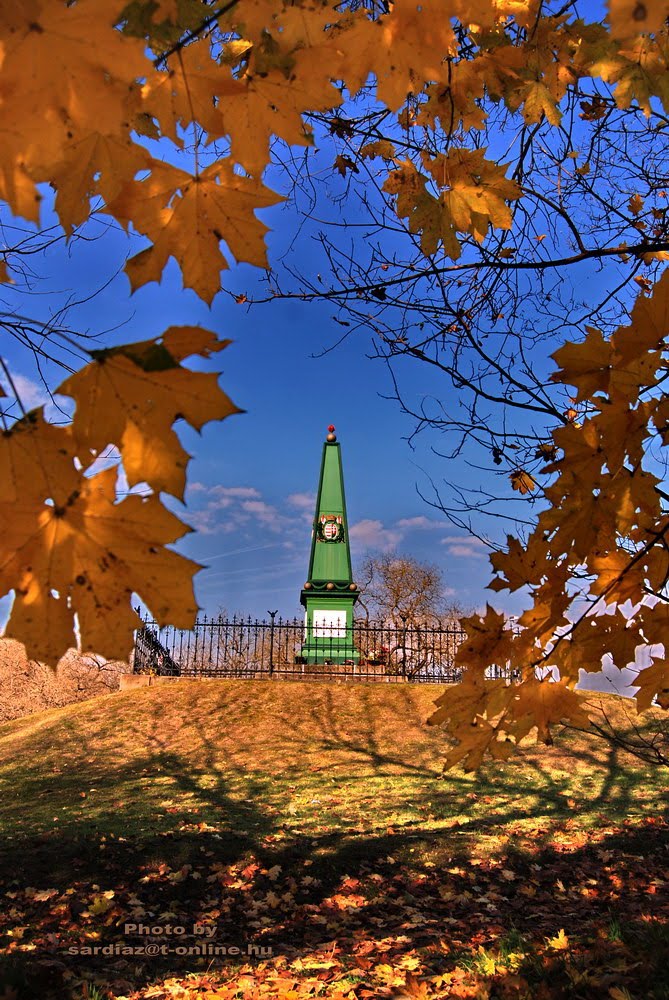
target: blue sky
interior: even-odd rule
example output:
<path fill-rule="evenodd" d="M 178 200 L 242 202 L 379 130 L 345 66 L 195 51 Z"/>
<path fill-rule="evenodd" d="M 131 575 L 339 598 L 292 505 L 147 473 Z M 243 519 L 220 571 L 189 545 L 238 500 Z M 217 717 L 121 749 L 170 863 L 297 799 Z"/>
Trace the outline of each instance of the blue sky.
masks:
<path fill-rule="evenodd" d="M 192 455 L 185 509 L 173 500 L 166 501 L 198 530 L 178 544 L 178 550 L 208 566 L 196 576 L 196 596 L 208 616 L 224 609 L 259 617 L 274 609 L 289 617 L 300 613 L 299 594 L 306 573 L 322 444 L 328 424 L 335 424 L 342 447 L 354 570 L 368 552 L 394 550 L 439 565 L 450 597 L 467 609 L 480 608 L 488 601 L 512 614 L 523 609 L 523 596 L 485 591 L 491 576 L 485 543 L 453 525 L 418 495 L 434 496 L 432 485 L 447 480 L 474 490 L 482 485 L 513 500 L 506 467 L 500 468 L 497 480 L 479 466 L 490 465 L 490 457 L 470 453 L 449 461 L 432 452 L 439 440 L 424 434 L 407 444 L 415 424 L 389 396 L 393 388 L 383 363 L 369 359 L 369 334 L 353 334 L 331 350 L 343 334 L 329 306 L 291 300 L 253 306 L 235 303 L 233 294 L 265 295 L 261 274 L 248 266 L 234 266 L 221 276 L 228 293 L 218 294 L 210 308 L 181 286 L 180 269 L 171 261 L 160 285 L 150 284 L 132 295 L 122 270 L 127 257 L 144 246 L 142 239 L 128 236 L 111 220 L 101 215 L 90 220 L 68 246 L 62 240 L 30 259 L 31 273 L 12 287 L 0 286 L 0 307 L 44 319 L 62 315 L 75 331 L 100 336 L 100 345 L 148 339 L 175 323 L 201 324 L 234 342 L 215 359 L 222 369 L 221 386 L 246 413 L 206 427 L 201 435 L 185 430 L 182 440 Z M 319 266 L 317 243 L 318 218 L 298 230 L 295 210 L 285 205 L 259 213 L 273 231 L 268 240 L 270 261 L 281 261 L 291 247 L 292 259 L 317 274 Z M 452 413 L 458 404 L 448 384 L 421 365 L 402 370 L 402 389 L 413 402 L 430 393 Z M 25 405 L 37 405 L 46 399 L 31 357 L 5 339 L 0 350 L 14 371 Z M 331 200 L 319 205 L 319 215 L 339 219 L 342 208 L 336 199 L 347 183 L 332 171 L 332 149 L 315 156 L 314 173 L 320 174 Z M 477 531 L 499 544 L 513 525 L 499 518 L 475 522 Z M 16 222 L 0 214 L 0 236 L 8 246 L 16 240 Z M 55 224 L 50 190 L 44 189 L 43 226 Z M 43 371 L 50 386 L 58 385 L 65 373 L 46 363 Z M 355 235 L 357 251 L 365 258 L 365 236 Z"/>
<path fill-rule="evenodd" d="M 132 295 L 122 270 L 127 257 L 145 245 L 140 239 L 126 236 L 110 219 L 94 217 L 68 246 L 61 240 L 28 260 L 30 271 L 12 287 L 0 286 L 0 308 L 43 320 L 63 316 L 74 331 L 100 336 L 100 346 L 155 337 L 171 324 L 201 324 L 234 343 L 215 359 L 222 369 L 221 386 L 246 413 L 206 427 L 201 435 L 187 430 L 181 436 L 192 456 L 185 507 L 168 498 L 166 502 L 197 530 L 177 545 L 177 550 L 207 566 L 196 575 L 196 596 L 204 614 L 215 615 L 223 610 L 261 618 L 275 609 L 284 617 L 300 616 L 299 593 L 306 574 L 322 445 L 328 424 L 335 423 L 342 448 L 354 571 L 367 553 L 395 550 L 439 566 L 450 598 L 466 609 L 481 609 L 486 601 L 513 615 L 526 606 L 524 596 L 486 591 L 491 575 L 485 542 L 458 528 L 418 495 L 434 496 L 432 485 L 448 480 L 471 490 L 481 486 L 509 497 L 511 513 L 515 509 L 506 466 L 495 480 L 474 452 L 448 461 L 431 450 L 440 440 L 424 435 L 407 444 L 415 425 L 388 396 L 393 390 L 385 366 L 366 357 L 371 347 L 367 334 L 355 334 L 337 345 L 342 333 L 329 306 L 279 300 L 250 308 L 225 292 L 218 295 L 210 308 L 182 287 L 179 268 L 170 262 L 160 285 L 150 284 Z M 292 246 L 292 259 L 317 273 L 316 222 L 297 231 L 295 212 L 284 206 L 260 214 L 275 231 L 268 239 L 270 261 L 280 261 Z M 27 408 L 47 400 L 32 359 L 10 340 L 2 340 L 0 354 L 9 364 Z M 430 393 L 450 412 L 458 403 L 447 384 L 419 365 L 403 370 L 402 389 L 413 402 Z M 221 277 L 229 292 L 263 296 L 262 275 L 247 266 L 234 266 Z M 493 543 L 502 544 L 511 524 L 500 518 L 475 521 L 475 528 Z M 333 174 L 331 150 L 315 161 L 334 195 L 347 183 Z M 0 213 L 0 237 L 11 246 L 21 224 Z M 53 388 L 65 373 L 47 362 L 43 374 Z M 49 189 L 45 189 L 43 226 L 54 225 Z M 582 269 L 573 279 L 579 281 L 586 301 L 592 276 Z M 341 210 L 336 200 L 320 207 L 332 219 Z M 9 600 L 0 598 L 0 621 L 6 616 Z M 364 237 L 357 237 L 357 249 L 364 255 Z"/>
<path fill-rule="evenodd" d="M 483 484 L 513 501 L 506 467 L 496 480 L 477 466 L 477 454 L 446 461 L 431 450 L 440 440 L 425 435 L 406 443 L 415 426 L 394 401 L 383 397 L 393 391 L 384 365 L 365 356 L 371 347 L 367 335 L 353 335 L 325 354 L 343 332 L 326 305 L 276 301 L 250 309 L 225 293 L 218 294 L 210 308 L 181 286 L 180 269 L 171 261 L 160 285 L 150 284 L 132 295 L 122 270 L 127 257 L 145 245 L 141 239 L 127 236 L 112 220 L 101 215 L 90 220 L 68 246 L 62 240 L 29 260 L 30 272 L 13 287 L 0 286 L 0 308 L 45 319 L 63 314 L 74 331 L 100 335 L 101 345 L 141 340 L 158 335 L 171 324 L 201 324 L 234 342 L 215 359 L 222 366 L 221 386 L 246 413 L 182 436 L 192 456 L 185 510 L 175 501 L 166 501 L 198 530 L 178 544 L 178 550 L 208 566 L 196 576 L 196 594 L 203 611 L 210 615 L 222 609 L 258 616 L 276 608 L 284 617 L 300 613 L 299 594 L 307 570 L 311 530 L 322 445 L 328 423 L 335 424 L 342 447 L 354 570 L 367 552 L 395 550 L 439 565 L 451 598 L 466 608 L 481 608 L 487 600 L 512 614 L 522 609 L 523 597 L 485 591 L 491 576 L 485 544 L 453 525 L 418 495 L 434 496 L 431 484 L 448 480 L 474 489 Z M 287 252 L 316 274 L 320 265 L 315 237 L 321 217 L 339 221 L 342 211 L 351 213 L 342 245 L 360 232 L 354 210 L 337 201 L 348 183 L 332 169 L 333 149 L 323 141 L 323 152 L 315 151 L 312 174 L 327 191 L 311 221 L 298 231 L 295 211 L 288 203 L 258 214 L 274 231 L 268 239 L 270 261 L 281 261 Z M 26 406 L 40 404 L 45 398 L 31 356 L 19 353 L 11 340 L 2 340 L 0 351 L 13 369 Z M 403 370 L 402 387 L 412 401 L 432 392 L 448 410 L 458 404 L 444 381 L 435 379 L 424 365 Z M 223 285 L 233 293 L 264 294 L 260 274 L 249 266 L 234 266 L 222 275 Z M 489 518 L 475 526 L 493 542 L 502 543 L 511 523 Z M 0 239 L 11 246 L 21 224 L 0 213 Z M 50 189 L 44 188 L 42 225 L 55 225 Z M 47 363 L 44 370 L 49 385 L 56 385 L 65 374 Z M 266 182 L 281 187 L 278 168 L 269 170 Z M 356 235 L 358 252 L 365 259 L 365 236 Z"/>
<path fill-rule="evenodd" d="M 250 309 L 221 293 L 210 310 L 191 291 L 182 291 L 179 270 L 172 261 L 160 286 L 152 283 L 132 296 L 122 266 L 137 242 L 95 220 L 84 231 L 99 238 L 54 246 L 34 259 L 35 282 L 3 289 L 4 307 L 44 318 L 52 316 L 74 297 L 82 303 L 71 307 L 67 320 L 76 331 L 101 334 L 102 343 L 134 341 L 156 335 L 172 323 L 199 323 L 234 341 L 218 358 L 222 387 L 246 413 L 205 427 L 201 436 L 187 430 L 182 439 L 193 456 L 185 507 L 169 500 L 199 531 L 179 544 L 177 549 L 209 566 L 196 576 L 196 594 L 205 613 L 214 615 L 222 608 L 256 616 L 277 608 L 284 617 L 300 613 L 299 592 L 306 573 L 322 444 L 328 424 L 335 423 L 342 448 L 354 567 L 368 551 L 396 550 L 439 565 L 452 598 L 469 608 L 484 604 L 489 573 L 485 546 L 456 528 L 418 496 L 416 485 L 429 494 L 431 477 L 472 478 L 464 463 L 446 468 L 421 439 L 413 451 L 405 440 L 414 427 L 393 401 L 381 397 L 391 389 L 384 366 L 364 356 L 369 344 L 353 337 L 326 354 L 322 354 L 342 333 L 325 306 L 280 301 Z M 14 371 L 25 406 L 40 404 L 46 398 L 31 358 L 5 339 L 1 352 Z M 228 287 L 253 293 L 259 279 L 250 267 L 237 267 L 227 274 Z M 426 386 L 425 373 L 415 372 L 407 383 L 420 393 Z M 65 374 L 47 363 L 44 374 L 53 387 Z M 5 229 L 5 241 L 12 242 L 11 219 Z M 288 232 L 285 226 L 274 239 L 280 242 Z"/>

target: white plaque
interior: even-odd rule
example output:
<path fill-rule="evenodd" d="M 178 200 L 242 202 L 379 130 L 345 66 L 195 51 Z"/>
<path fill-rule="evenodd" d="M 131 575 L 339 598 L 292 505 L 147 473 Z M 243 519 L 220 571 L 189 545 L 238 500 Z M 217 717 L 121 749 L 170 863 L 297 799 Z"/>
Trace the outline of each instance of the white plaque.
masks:
<path fill-rule="evenodd" d="M 346 610 L 333 610 L 315 609 L 313 612 L 313 636 L 317 638 L 346 638 Z"/>

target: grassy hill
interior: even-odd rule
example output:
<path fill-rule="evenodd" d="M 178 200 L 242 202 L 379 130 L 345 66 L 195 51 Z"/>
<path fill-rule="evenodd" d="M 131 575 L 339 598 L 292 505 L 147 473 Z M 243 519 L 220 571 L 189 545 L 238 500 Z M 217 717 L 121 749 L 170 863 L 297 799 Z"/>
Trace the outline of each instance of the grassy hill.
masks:
<path fill-rule="evenodd" d="M 446 736 L 424 724 L 440 687 L 216 681 L 167 684 L 106 696 L 0 725 L 0 957 L 0 970 L 19 997 L 31 995 L 47 970 L 57 997 L 171 996 L 185 985 L 187 972 L 210 979 L 182 995 L 253 996 L 246 975 L 262 996 L 325 997 L 404 996 L 633 997 L 641 972 L 629 957 L 650 941 L 641 996 L 669 998 L 669 978 L 657 955 L 669 947 L 666 925 L 669 903 L 660 867 L 667 864 L 667 776 L 583 734 L 565 733 L 552 748 L 531 747 L 507 766 L 487 766 L 479 775 L 440 774 Z M 69 955 L 67 949 L 129 941 L 123 925 L 143 919 L 159 925 L 202 921 L 217 925 L 216 937 L 261 942 L 274 950 L 274 958 L 245 967 L 237 958 L 219 957 Z M 625 724 L 626 702 L 611 696 L 589 696 Z"/>

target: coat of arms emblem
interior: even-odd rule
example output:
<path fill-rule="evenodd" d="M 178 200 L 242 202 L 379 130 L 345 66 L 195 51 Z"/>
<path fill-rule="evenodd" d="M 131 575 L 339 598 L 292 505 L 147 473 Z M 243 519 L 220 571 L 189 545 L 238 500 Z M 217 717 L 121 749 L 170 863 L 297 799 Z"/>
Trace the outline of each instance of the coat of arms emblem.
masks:
<path fill-rule="evenodd" d="M 328 542 L 338 542 L 343 540 L 343 517 L 335 515 L 321 515 L 317 527 L 318 538 L 323 541 Z"/>

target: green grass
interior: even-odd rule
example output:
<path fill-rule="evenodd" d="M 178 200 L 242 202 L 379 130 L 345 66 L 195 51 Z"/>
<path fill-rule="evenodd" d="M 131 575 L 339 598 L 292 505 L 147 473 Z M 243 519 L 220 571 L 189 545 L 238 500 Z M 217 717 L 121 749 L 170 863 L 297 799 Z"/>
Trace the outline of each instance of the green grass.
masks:
<path fill-rule="evenodd" d="M 425 725 L 437 687 L 275 684 L 223 681 L 208 684 L 189 682 L 113 695 L 17 720 L 0 727 L 0 832 L 4 838 L 58 831 L 66 837 L 94 831 L 137 837 L 204 823 L 218 830 L 233 831 L 250 842 L 279 830 L 318 836 L 329 831 L 352 835 L 401 830 L 409 837 L 456 830 L 467 839 L 469 827 L 493 849 L 499 824 L 519 838 L 541 838 L 577 817 L 580 829 L 596 829 L 603 817 L 613 822 L 654 812 L 667 779 L 661 769 L 644 766 L 584 736 L 566 739 L 553 748 L 532 748 L 506 767 L 487 766 L 479 775 L 441 774 L 441 761 L 448 746 L 443 731 Z"/>
<path fill-rule="evenodd" d="M 272 887 L 262 874 L 278 864 L 282 870 L 278 885 L 291 871 L 306 876 L 305 905 L 323 906 L 351 877 L 361 882 L 354 892 L 370 912 L 378 905 L 381 922 L 389 905 L 376 896 L 378 886 L 406 879 L 408 900 L 424 885 L 453 922 L 468 914 L 491 879 L 493 917 L 482 919 L 480 937 L 460 933 L 448 959 L 475 977 L 537 984 L 546 970 L 546 939 L 570 924 L 559 908 L 592 905 L 570 881 L 570 865 L 586 865 L 585 857 L 597 869 L 622 856 L 622 885 L 633 875 L 623 861 L 649 849 L 634 842 L 666 808 L 667 775 L 583 734 L 565 733 L 552 748 L 531 746 L 507 766 L 487 765 L 479 774 L 441 773 L 448 744 L 444 732 L 424 724 L 440 688 L 426 686 L 317 684 L 222 681 L 158 685 L 56 709 L 0 725 L 0 911 L 3 893 L 59 890 L 42 927 L 34 927 L 37 912 L 29 892 L 21 907 L 10 894 L 24 937 L 5 939 L 5 952 L 15 975 L 25 974 L 24 941 L 32 941 L 39 958 L 65 904 L 72 935 L 107 917 L 87 918 L 86 902 L 113 890 L 116 929 L 143 885 L 175 894 L 175 906 L 199 914 L 211 865 L 227 866 L 234 875 L 251 861 L 258 865 L 263 901 Z M 664 889 L 655 887 L 645 920 L 627 920 L 618 907 L 628 888 L 616 895 L 607 883 L 592 890 L 604 948 L 667 948 L 666 928 L 653 909 Z M 89 982 L 87 968 L 71 966 L 62 997 L 113 996 L 105 979 Z M 553 978 L 568 991 L 578 973 L 576 956 L 548 950 Z M 557 912 L 546 916 L 548 934 L 536 933 L 528 916 L 536 899 Z M 202 866 L 201 886 L 166 880 L 183 865 Z M 129 980 L 139 989 L 164 973 L 156 963 Z M 360 983 L 359 968 L 345 967 L 338 982 L 340 991 Z M 623 721 L 623 701 L 608 696 L 602 703 Z M 658 971 L 647 995 L 667 1000 Z M 434 972 L 441 964 L 421 953 L 419 968 Z M 273 919 L 281 916 L 283 903 L 264 903 Z M 556 876 L 546 880 L 550 858 L 556 858 Z M 584 979 L 583 996 L 597 995 Z M 516 908 L 499 903 L 510 895 Z"/>

